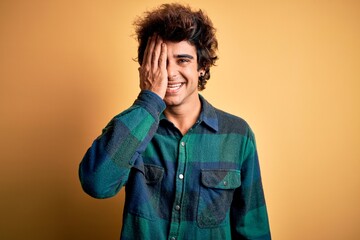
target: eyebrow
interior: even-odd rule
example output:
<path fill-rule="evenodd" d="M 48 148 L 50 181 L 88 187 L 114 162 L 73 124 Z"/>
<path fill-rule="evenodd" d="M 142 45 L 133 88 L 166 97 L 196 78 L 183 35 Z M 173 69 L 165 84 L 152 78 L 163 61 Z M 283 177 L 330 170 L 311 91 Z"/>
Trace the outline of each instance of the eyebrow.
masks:
<path fill-rule="evenodd" d="M 195 58 L 191 55 L 187 54 L 180 54 L 173 56 L 176 58 L 184 58 L 193 59 Z"/>

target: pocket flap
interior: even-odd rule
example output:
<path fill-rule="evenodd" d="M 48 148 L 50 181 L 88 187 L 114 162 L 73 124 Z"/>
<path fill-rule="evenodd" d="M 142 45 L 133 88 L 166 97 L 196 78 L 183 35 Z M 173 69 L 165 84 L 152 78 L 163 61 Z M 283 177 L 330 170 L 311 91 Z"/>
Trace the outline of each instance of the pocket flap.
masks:
<path fill-rule="evenodd" d="M 227 169 L 218 169 L 216 170 L 201 170 L 201 180 L 203 185 L 210 188 L 227 189 L 234 189 L 240 186 L 241 184 L 241 179 L 240 172 L 239 170 Z"/>
<path fill-rule="evenodd" d="M 164 170 L 162 167 L 154 165 L 144 164 L 144 172 L 147 184 L 153 184 L 161 181 L 163 177 Z"/>

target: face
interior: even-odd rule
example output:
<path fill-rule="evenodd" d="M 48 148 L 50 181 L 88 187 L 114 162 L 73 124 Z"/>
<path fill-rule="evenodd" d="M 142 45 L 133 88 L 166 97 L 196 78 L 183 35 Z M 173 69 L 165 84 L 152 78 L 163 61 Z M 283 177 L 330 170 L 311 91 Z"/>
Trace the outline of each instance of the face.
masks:
<path fill-rule="evenodd" d="M 191 106 L 199 100 L 198 95 L 198 81 L 200 74 L 203 74 L 203 70 L 198 70 L 196 48 L 187 41 L 176 42 L 172 42 L 166 41 L 167 47 L 167 63 L 168 81 L 168 85 L 166 93 L 164 100 L 168 107 L 186 105 Z"/>

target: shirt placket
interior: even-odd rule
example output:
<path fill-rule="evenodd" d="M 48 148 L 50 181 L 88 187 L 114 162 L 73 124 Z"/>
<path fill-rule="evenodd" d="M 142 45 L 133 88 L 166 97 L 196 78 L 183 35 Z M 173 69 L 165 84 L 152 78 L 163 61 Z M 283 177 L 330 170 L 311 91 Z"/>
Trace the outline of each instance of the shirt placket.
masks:
<path fill-rule="evenodd" d="M 181 219 L 182 205 L 183 193 L 184 195 L 185 173 L 186 155 L 187 149 L 188 135 L 185 135 L 180 139 L 178 149 L 179 147 L 178 155 L 177 168 L 176 177 L 175 175 L 176 190 L 175 199 L 173 204 L 172 213 L 170 232 L 169 240 L 177 240 L 178 238 Z"/>

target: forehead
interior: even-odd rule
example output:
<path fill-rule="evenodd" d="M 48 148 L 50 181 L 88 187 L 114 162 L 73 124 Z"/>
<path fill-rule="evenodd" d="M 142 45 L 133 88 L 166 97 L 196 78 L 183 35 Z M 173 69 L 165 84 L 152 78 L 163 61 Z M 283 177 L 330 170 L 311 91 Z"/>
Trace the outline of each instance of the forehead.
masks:
<path fill-rule="evenodd" d="M 165 41 L 167 48 L 168 54 L 175 56 L 177 55 L 186 54 L 193 56 L 195 58 L 197 57 L 196 50 L 195 46 L 186 41 L 177 42 Z"/>

